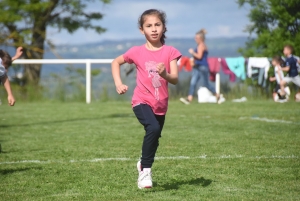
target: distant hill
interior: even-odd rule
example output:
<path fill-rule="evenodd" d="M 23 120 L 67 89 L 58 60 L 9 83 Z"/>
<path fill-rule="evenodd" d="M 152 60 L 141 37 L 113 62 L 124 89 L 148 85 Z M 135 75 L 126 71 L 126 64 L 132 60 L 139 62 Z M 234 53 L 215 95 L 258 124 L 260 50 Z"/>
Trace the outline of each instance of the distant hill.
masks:
<path fill-rule="evenodd" d="M 120 40 L 116 41 L 108 40 L 100 42 L 91 43 L 83 44 L 77 44 L 57 45 L 55 49 L 56 53 L 60 57 L 64 59 L 83 59 L 87 58 L 94 59 L 111 59 L 116 57 L 122 54 L 131 47 L 137 45 L 141 45 L 146 41 L 139 39 L 130 39 L 128 40 Z M 214 57 L 235 57 L 240 55 L 237 51 L 239 48 L 244 47 L 247 37 L 236 37 L 232 38 L 208 38 L 206 42 L 209 49 L 209 56 Z M 166 40 L 166 44 L 176 47 L 183 55 L 189 56 L 188 49 L 197 47 L 193 39 L 194 38 L 169 38 Z M 42 72 L 43 76 L 47 76 L 51 72 L 57 72 L 61 70 L 63 66 L 61 65 L 44 65 Z M 45 59 L 53 59 L 57 58 L 49 48 L 46 48 Z M 0 46 L 0 48 L 4 49 L 8 51 L 12 54 L 14 54 L 14 48 Z"/>
<path fill-rule="evenodd" d="M 56 47 L 57 52 L 64 58 L 112 58 L 118 56 L 131 47 L 136 45 L 140 45 L 144 43 L 144 40 L 121 40 L 119 41 L 107 41 L 92 43 L 77 45 L 61 45 Z M 210 56 L 219 57 L 232 57 L 239 56 L 237 51 L 239 47 L 244 47 L 247 37 L 236 37 L 234 38 L 207 38 L 207 44 L 210 52 L 209 54 Z M 171 38 L 166 40 L 167 45 L 175 46 L 183 55 L 188 55 L 188 49 L 196 47 L 195 41 L 191 38 Z"/>
<path fill-rule="evenodd" d="M 131 47 L 134 46 L 143 44 L 146 41 L 137 39 L 138 40 L 134 40 L 126 40 L 112 41 L 108 40 L 101 42 L 90 43 L 84 44 L 80 44 L 60 45 L 56 46 L 56 51 L 58 55 L 62 58 L 67 59 L 78 59 L 82 58 L 99 59 L 111 59 L 116 57 L 122 54 Z M 207 43 L 209 50 L 209 56 L 214 57 L 235 57 L 240 55 L 237 51 L 239 48 L 244 47 L 247 37 L 237 37 L 233 38 L 208 38 Z M 166 40 L 166 44 L 173 46 L 179 50 L 183 55 L 189 56 L 188 49 L 197 47 L 194 40 L 190 38 L 171 38 Z M 52 64 L 52 68 L 43 68 L 43 75 L 47 75 L 49 72 L 58 71 L 62 67 L 58 65 L 54 66 Z M 45 55 L 45 58 L 53 59 L 57 57 L 48 49 Z"/>
<path fill-rule="evenodd" d="M 125 40 L 118 40 L 117 41 L 107 40 L 100 42 L 91 43 L 83 44 L 77 44 L 57 45 L 55 49 L 60 56 L 65 59 L 88 58 L 94 59 L 95 58 L 113 58 L 123 53 L 132 46 L 139 45 L 143 44 L 146 41 L 138 39 L 134 40 L 135 39 Z M 239 47 L 244 47 L 247 37 L 236 37 L 232 38 L 209 38 L 206 40 L 209 50 L 209 56 L 218 57 L 233 57 L 241 55 L 237 51 Z M 169 38 L 166 40 L 166 44 L 176 47 L 184 55 L 188 55 L 188 48 L 195 48 L 196 44 L 192 38 Z M 45 58 L 48 59 L 56 58 L 56 56 L 51 52 L 49 48 L 46 48 Z M 0 49 L 3 49 L 7 51 L 12 54 L 14 54 L 14 49 L 10 47 L 0 45 Z"/>

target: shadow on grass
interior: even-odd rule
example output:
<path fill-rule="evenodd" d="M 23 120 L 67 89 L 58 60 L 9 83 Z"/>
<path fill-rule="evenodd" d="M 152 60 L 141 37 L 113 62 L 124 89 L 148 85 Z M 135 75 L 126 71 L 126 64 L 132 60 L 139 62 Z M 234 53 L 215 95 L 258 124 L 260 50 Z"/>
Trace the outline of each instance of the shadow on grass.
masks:
<path fill-rule="evenodd" d="M 76 119 L 71 119 L 59 120 L 51 121 L 37 122 L 21 124 L 4 125 L 0 125 L 0 128 L 15 127 L 24 127 L 34 125 L 40 125 L 55 124 L 68 122 L 85 121 L 98 120 L 101 118 L 80 118 Z"/>
<path fill-rule="evenodd" d="M 124 113 L 125 114 L 116 113 L 115 114 L 111 114 L 104 117 L 105 118 L 130 118 L 135 117 L 133 113 L 129 113 L 131 114 L 127 113 L 126 114 Z"/>
<path fill-rule="evenodd" d="M 185 185 L 190 185 L 206 187 L 210 185 L 213 181 L 210 179 L 205 179 L 204 177 L 200 177 L 200 178 L 193 179 L 186 181 L 175 181 L 167 183 L 161 185 L 157 184 L 154 181 L 154 185 L 162 188 L 161 192 L 162 191 L 167 190 L 176 190 L 180 188 L 180 186 Z"/>
<path fill-rule="evenodd" d="M 55 124 L 68 122 L 85 121 L 97 121 L 101 119 L 110 118 L 131 118 L 135 116 L 132 114 L 127 114 L 129 113 L 124 114 L 116 113 L 117 114 L 112 114 L 105 116 L 93 118 L 81 118 L 67 119 L 61 120 L 49 121 L 37 122 L 21 124 L 14 124 L 10 125 L 6 124 L 0 125 L 0 128 L 17 127 L 24 127 L 34 125 L 40 125 Z"/>
<path fill-rule="evenodd" d="M 5 175 L 12 174 L 18 172 L 22 172 L 30 170 L 35 169 L 41 170 L 43 168 L 39 167 L 33 167 L 29 168 L 22 168 L 6 169 L 0 170 L 0 175 Z"/>

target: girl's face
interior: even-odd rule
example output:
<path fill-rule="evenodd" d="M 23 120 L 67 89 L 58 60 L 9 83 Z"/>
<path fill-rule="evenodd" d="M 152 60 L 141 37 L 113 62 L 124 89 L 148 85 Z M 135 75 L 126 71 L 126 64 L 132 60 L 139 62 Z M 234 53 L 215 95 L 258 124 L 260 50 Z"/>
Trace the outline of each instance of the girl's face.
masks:
<path fill-rule="evenodd" d="M 273 66 L 277 66 L 279 64 L 274 60 L 272 60 L 272 64 Z"/>
<path fill-rule="evenodd" d="M 165 28 L 163 24 L 159 18 L 155 15 L 148 15 L 150 16 L 146 16 L 143 25 L 144 26 L 140 28 L 141 33 L 144 34 L 147 40 L 154 43 L 160 42 L 160 38 L 161 38 Z"/>

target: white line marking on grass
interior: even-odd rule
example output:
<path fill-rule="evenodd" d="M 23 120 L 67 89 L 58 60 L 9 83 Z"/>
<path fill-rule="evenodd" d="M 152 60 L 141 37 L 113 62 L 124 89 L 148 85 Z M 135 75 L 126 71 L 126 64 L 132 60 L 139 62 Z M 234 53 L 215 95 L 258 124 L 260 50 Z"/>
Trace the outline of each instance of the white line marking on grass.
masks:
<path fill-rule="evenodd" d="M 256 156 L 257 159 L 286 159 L 295 158 L 299 158 L 299 157 L 294 155 L 288 156 L 279 156 L 273 155 L 268 157 L 264 156 Z"/>
<path fill-rule="evenodd" d="M 278 155 L 266 156 L 258 156 L 250 157 L 252 156 L 235 155 L 231 155 L 211 156 L 204 155 L 200 156 L 195 156 L 191 157 L 187 156 L 171 156 L 163 157 L 165 156 L 157 157 L 156 156 L 155 160 L 180 160 L 201 159 L 237 159 L 241 158 L 250 159 L 296 159 L 300 158 L 299 156 L 293 155 L 282 156 Z M 8 164 L 12 164 L 33 163 L 41 164 L 56 163 L 72 163 L 89 162 L 93 163 L 97 162 L 114 161 L 135 161 L 139 159 L 131 158 L 94 158 L 96 159 L 76 160 L 65 161 L 59 160 L 50 160 L 46 161 L 36 160 L 30 160 L 14 161 L 10 161 L 0 162 L 0 165 Z"/>
<path fill-rule="evenodd" d="M 155 157 L 155 160 L 169 160 L 167 159 L 171 160 L 169 159 L 173 160 L 171 159 L 175 160 L 186 159 L 191 159 L 191 157 L 185 156 L 172 156 L 168 157 Z"/>
<path fill-rule="evenodd" d="M 94 162 L 109 161 L 123 161 L 134 160 L 130 158 L 94 158 L 96 159 L 86 160 L 70 160 L 70 163 L 83 162 Z"/>
<path fill-rule="evenodd" d="M 52 161 L 47 161 L 33 160 L 23 160 L 21 161 L 14 161 L 8 162 L 10 161 L 6 162 L 0 162 L 0 164 L 13 164 L 28 163 L 49 163 Z"/>
<path fill-rule="evenodd" d="M 240 117 L 239 120 L 243 120 L 248 119 L 254 120 L 267 122 L 274 123 L 279 123 L 294 124 L 300 124 L 300 123 L 296 122 L 289 121 L 283 120 L 270 119 L 266 118 L 254 117 Z"/>

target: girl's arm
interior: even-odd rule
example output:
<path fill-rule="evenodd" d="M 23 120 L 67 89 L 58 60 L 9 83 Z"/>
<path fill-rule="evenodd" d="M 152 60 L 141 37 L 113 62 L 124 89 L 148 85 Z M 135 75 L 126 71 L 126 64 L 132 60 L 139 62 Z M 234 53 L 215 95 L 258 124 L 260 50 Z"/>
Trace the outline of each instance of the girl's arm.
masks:
<path fill-rule="evenodd" d="M 14 95 L 13 97 L 12 91 L 10 85 L 10 83 L 6 75 L 2 78 L 2 83 L 3 83 L 8 95 L 8 102 L 10 106 L 14 106 L 15 102 Z"/>
<path fill-rule="evenodd" d="M 170 61 L 170 73 L 167 73 L 166 68 L 165 70 L 165 65 L 162 63 L 158 64 L 157 69 L 158 72 L 160 76 L 166 80 L 170 83 L 174 85 L 176 85 L 178 82 L 178 74 L 177 59 Z"/>
<path fill-rule="evenodd" d="M 281 72 L 282 72 L 279 68 L 277 72 L 278 73 L 280 81 L 284 80 L 283 79 L 282 74 Z"/>
<path fill-rule="evenodd" d="M 205 50 L 205 45 L 201 44 L 203 45 L 198 45 L 197 49 L 197 53 L 192 49 L 189 50 L 190 54 L 193 54 L 191 55 L 197 59 L 202 59 L 203 55 L 203 53 Z"/>
<path fill-rule="evenodd" d="M 16 60 L 17 59 L 22 56 L 23 52 L 23 48 L 22 47 L 18 47 L 16 51 L 16 53 L 14 57 L 12 57 L 12 61 Z"/>
<path fill-rule="evenodd" d="M 112 65 L 111 63 L 112 74 L 115 84 L 117 93 L 120 94 L 124 94 L 128 90 L 128 86 L 124 85 L 122 82 L 120 74 L 120 66 L 125 63 L 126 63 L 123 57 L 123 55 L 120 55 L 120 56 L 113 60 Z"/>
<path fill-rule="evenodd" d="M 271 82 L 275 81 L 276 79 L 276 77 L 270 77 L 269 80 Z"/>
<path fill-rule="evenodd" d="M 281 70 L 287 72 L 290 70 L 290 67 L 288 66 L 284 67 L 281 67 Z"/>

